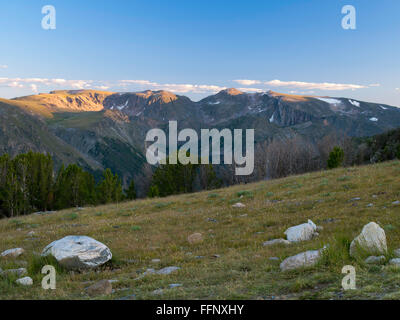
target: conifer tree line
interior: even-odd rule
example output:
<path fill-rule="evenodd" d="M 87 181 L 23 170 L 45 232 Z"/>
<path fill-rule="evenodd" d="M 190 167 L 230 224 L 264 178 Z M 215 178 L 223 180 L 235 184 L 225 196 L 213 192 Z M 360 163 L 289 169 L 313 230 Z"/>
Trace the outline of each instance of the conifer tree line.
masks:
<path fill-rule="evenodd" d="M 126 199 L 136 199 L 136 194 L 133 180 L 131 181 L 128 189 L 123 191 L 121 180 L 117 174 L 113 174 L 110 169 L 106 169 L 101 180 L 97 184 L 91 173 L 85 171 L 74 163 L 65 167 L 64 165 L 55 173 L 51 156 L 38 153 L 31 152 L 18 155 L 12 159 L 8 154 L 0 156 L 0 216 L 11 217 L 28 214 L 34 212 L 41 211 L 58 210 L 66 208 L 119 202 Z"/>

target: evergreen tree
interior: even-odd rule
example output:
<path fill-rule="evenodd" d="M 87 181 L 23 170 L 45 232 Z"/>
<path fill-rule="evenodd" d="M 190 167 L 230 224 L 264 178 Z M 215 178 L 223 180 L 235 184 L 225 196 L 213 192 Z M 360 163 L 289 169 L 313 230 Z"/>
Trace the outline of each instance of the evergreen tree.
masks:
<path fill-rule="evenodd" d="M 113 202 L 120 202 L 123 198 L 122 185 L 120 180 L 117 174 L 113 175 L 110 169 L 106 169 L 103 173 L 103 178 L 97 188 L 97 193 L 99 202 L 105 204 Z"/>
<path fill-rule="evenodd" d="M 344 151 L 340 147 L 336 146 L 329 155 L 329 157 L 327 163 L 328 169 L 332 169 L 337 168 L 342 165 L 344 158 Z"/>
<path fill-rule="evenodd" d="M 132 200 L 136 199 L 136 192 L 135 187 L 134 180 L 132 179 L 127 190 L 125 190 L 126 198 L 130 200 Z"/>

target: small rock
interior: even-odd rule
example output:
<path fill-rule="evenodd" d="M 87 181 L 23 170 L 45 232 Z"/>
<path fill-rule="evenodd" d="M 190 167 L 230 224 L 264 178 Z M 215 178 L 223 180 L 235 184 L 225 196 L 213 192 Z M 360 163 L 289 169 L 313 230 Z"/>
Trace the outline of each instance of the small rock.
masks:
<path fill-rule="evenodd" d="M 366 206 L 369 207 L 373 207 L 375 205 L 372 203 L 370 203 Z"/>
<path fill-rule="evenodd" d="M 112 279 L 107 281 L 110 281 L 108 282 L 112 284 L 113 283 L 118 283 L 119 281 L 120 280 Z"/>
<path fill-rule="evenodd" d="M 122 297 L 116 300 L 135 300 L 136 298 L 136 296 L 137 295 L 133 294 L 128 296 Z"/>
<path fill-rule="evenodd" d="M 377 198 L 378 196 L 374 194 L 373 196 L 372 194 L 372 198 Z"/>
<path fill-rule="evenodd" d="M 16 279 L 16 283 L 17 283 L 24 286 L 29 286 L 33 285 L 33 281 L 32 278 L 28 277 L 23 277 L 25 278 L 21 278 L 17 280 Z"/>
<path fill-rule="evenodd" d="M 214 258 L 220 258 L 221 256 L 219 254 L 215 254 L 211 256 Z"/>
<path fill-rule="evenodd" d="M 12 248 L 14 249 L 9 249 L 1 253 L 1 256 L 6 257 L 15 258 L 21 255 L 25 252 L 23 248 Z"/>
<path fill-rule="evenodd" d="M 175 284 L 171 284 L 170 283 L 169 288 L 175 288 L 180 287 L 183 285 L 181 284 L 177 283 Z"/>
<path fill-rule="evenodd" d="M 153 291 L 152 294 L 155 295 L 162 295 L 163 293 L 163 289 L 157 289 Z"/>
<path fill-rule="evenodd" d="M 237 208 L 242 208 L 246 206 L 242 203 L 238 202 L 239 203 L 234 203 L 236 204 L 232 205 L 232 207 Z"/>
<path fill-rule="evenodd" d="M 109 280 L 102 280 L 94 284 L 87 288 L 87 293 L 91 296 L 108 295 L 112 293 L 112 286 Z"/>
<path fill-rule="evenodd" d="M 269 260 L 272 261 L 278 261 L 281 260 L 277 257 L 270 257 Z"/>
<path fill-rule="evenodd" d="M 166 267 L 157 271 L 156 270 L 156 274 L 163 275 L 167 275 L 180 269 L 181 268 L 174 266 L 170 266 L 172 267 Z"/>
<path fill-rule="evenodd" d="M 28 234 L 26 235 L 31 237 L 35 235 L 35 232 L 33 231 L 31 231 L 27 233 Z"/>
<path fill-rule="evenodd" d="M 389 262 L 389 264 L 393 265 L 398 266 L 400 267 L 400 258 L 393 258 L 395 259 L 391 259 Z"/>
<path fill-rule="evenodd" d="M 162 261 L 159 259 L 152 259 L 151 262 L 154 263 L 159 263 Z"/>
<path fill-rule="evenodd" d="M 381 264 L 386 260 L 385 256 L 381 255 L 383 256 L 370 256 L 367 258 L 366 258 L 364 262 L 367 264 Z"/>
<path fill-rule="evenodd" d="M 362 199 L 360 197 L 356 197 L 349 200 L 351 202 L 357 201 L 360 201 Z"/>
<path fill-rule="evenodd" d="M 11 269 L 5 270 L 1 272 L 0 273 L 2 275 L 6 276 L 12 274 L 17 275 L 19 277 L 24 275 L 27 274 L 27 269 L 25 268 L 20 268 L 16 269 Z"/>
<path fill-rule="evenodd" d="M 400 248 L 395 250 L 394 249 L 393 253 L 396 258 L 400 258 Z"/>
<path fill-rule="evenodd" d="M 263 246 L 269 246 L 279 244 L 287 244 L 285 245 L 292 243 L 288 240 L 284 239 L 280 238 L 282 239 L 275 239 L 267 241 L 263 243 Z"/>
<path fill-rule="evenodd" d="M 311 240 L 313 237 L 317 227 L 311 220 L 308 220 L 308 222 L 295 226 L 289 228 L 283 233 L 287 236 L 287 240 L 294 242 L 304 241 Z"/>
<path fill-rule="evenodd" d="M 207 221 L 210 222 L 217 223 L 218 221 L 216 219 L 212 218 L 208 218 Z"/>
<path fill-rule="evenodd" d="M 190 244 L 192 244 L 199 243 L 203 241 L 203 237 L 201 233 L 195 233 L 191 235 L 187 237 L 187 239 Z"/>
<path fill-rule="evenodd" d="M 400 201 L 397 200 L 397 201 L 392 202 L 393 205 L 400 205 Z"/>
<path fill-rule="evenodd" d="M 385 254 L 387 251 L 386 237 L 385 232 L 379 225 L 374 222 L 371 222 L 363 227 L 361 234 L 354 239 L 351 243 L 350 248 L 350 255 L 355 256 L 357 252 L 357 248 L 359 248 L 366 253 L 374 254 L 375 253 Z"/>
<path fill-rule="evenodd" d="M 280 265 L 280 269 L 283 271 L 295 269 L 303 267 L 309 267 L 313 266 L 318 262 L 322 255 L 322 249 L 320 250 L 316 250 L 303 252 L 298 254 L 297 255 L 286 258 Z"/>

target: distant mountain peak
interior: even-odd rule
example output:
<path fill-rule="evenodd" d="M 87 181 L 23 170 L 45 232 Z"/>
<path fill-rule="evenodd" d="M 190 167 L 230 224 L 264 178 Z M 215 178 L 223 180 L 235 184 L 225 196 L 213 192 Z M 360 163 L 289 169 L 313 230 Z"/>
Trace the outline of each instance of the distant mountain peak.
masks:
<path fill-rule="evenodd" d="M 235 88 L 230 88 L 226 89 L 219 92 L 222 93 L 233 96 L 244 94 L 245 93 Z"/>

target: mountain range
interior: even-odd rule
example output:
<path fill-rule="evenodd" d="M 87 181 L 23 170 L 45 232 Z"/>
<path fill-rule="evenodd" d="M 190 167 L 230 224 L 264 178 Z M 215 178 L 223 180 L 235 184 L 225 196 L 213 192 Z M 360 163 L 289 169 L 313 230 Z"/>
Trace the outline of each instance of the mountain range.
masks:
<path fill-rule="evenodd" d="M 270 91 L 261 93 L 246 93 L 230 88 L 196 102 L 184 96 L 165 91 L 121 92 L 111 92 L 91 90 L 61 90 L 10 99 L 0 99 L 0 154 L 7 153 L 13 155 L 31 150 L 51 154 L 56 165 L 75 163 L 95 173 L 99 173 L 105 168 L 110 168 L 122 178 L 125 185 L 133 178 L 138 179 L 139 184 L 143 177 L 143 169 L 145 162 L 145 137 L 148 130 L 154 128 L 167 129 L 169 120 L 178 120 L 178 129 L 191 128 L 198 130 L 204 128 L 255 129 L 255 143 L 273 139 L 285 139 L 298 135 L 303 136 L 310 140 L 317 141 L 335 131 L 352 137 L 371 136 L 400 126 L 400 108 L 382 104 L 372 103 L 346 98 L 307 96 L 284 94 Z"/>

